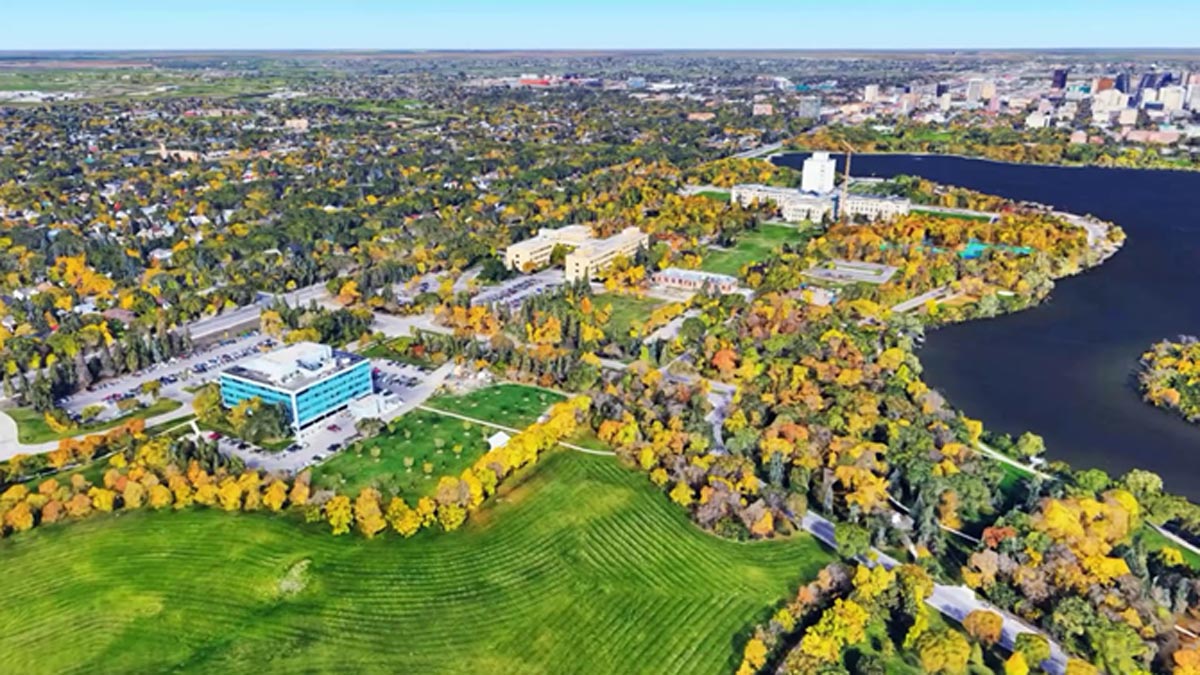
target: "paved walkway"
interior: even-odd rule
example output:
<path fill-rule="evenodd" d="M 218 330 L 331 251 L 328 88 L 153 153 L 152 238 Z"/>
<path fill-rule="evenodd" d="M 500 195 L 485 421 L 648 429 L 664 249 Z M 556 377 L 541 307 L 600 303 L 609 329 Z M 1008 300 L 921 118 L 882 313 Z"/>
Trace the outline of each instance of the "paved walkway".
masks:
<path fill-rule="evenodd" d="M 974 610 L 992 611 L 1001 616 L 1003 621 L 1000 643 L 1007 650 L 1012 651 L 1017 636 L 1023 633 L 1042 634 L 1050 643 L 1051 657 L 1040 665 L 1050 675 L 1062 675 L 1066 669 L 1067 655 L 1056 642 L 1047 635 L 1013 615 L 982 600 L 970 589 L 964 586 L 953 586 L 935 583 L 933 591 L 926 603 L 944 615 L 960 623 Z M 835 525 L 830 521 L 810 511 L 802 517 L 802 528 L 823 543 L 836 550 L 837 546 Z M 881 564 L 889 570 L 900 565 L 899 561 L 876 549 L 871 549 L 875 560 L 862 560 L 869 565 Z"/>

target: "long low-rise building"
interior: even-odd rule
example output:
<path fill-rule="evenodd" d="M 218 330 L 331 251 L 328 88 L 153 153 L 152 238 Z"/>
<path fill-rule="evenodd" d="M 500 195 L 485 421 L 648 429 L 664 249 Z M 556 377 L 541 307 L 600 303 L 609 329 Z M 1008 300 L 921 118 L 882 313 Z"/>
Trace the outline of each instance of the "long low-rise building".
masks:
<path fill-rule="evenodd" d="M 556 229 L 543 228 L 532 238 L 510 245 L 505 251 L 505 265 L 510 269 L 521 271 L 528 271 L 547 265 L 556 246 L 578 247 L 592 240 L 592 230 L 586 225 L 572 225 Z"/>
<path fill-rule="evenodd" d="M 683 290 L 698 291 L 705 289 L 713 289 L 726 294 L 734 292 L 738 289 L 738 279 L 733 276 L 679 268 L 666 268 L 652 275 L 651 279 L 652 283 L 666 287 Z"/>
<path fill-rule="evenodd" d="M 638 249 L 649 246 L 649 236 L 635 227 L 627 227 L 622 232 L 605 239 L 591 239 L 566 255 L 565 262 L 565 274 L 567 281 L 588 280 L 608 267 L 619 257 L 633 258 Z"/>
<path fill-rule="evenodd" d="M 264 355 L 224 371 L 220 374 L 220 387 L 223 405 L 232 407 L 245 400 L 257 397 L 263 401 L 282 405 L 294 429 L 301 430 L 346 408 L 352 400 L 371 394 L 373 390 L 369 360 L 355 354 L 334 350 L 330 346 L 309 342 L 300 342 Z"/>
<path fill-rule="evenodd" d="M 784 220 L 793 222 L 804 221 L 820 222 L 827 214 L 832 217 L 835 212 L 835 204 L 832 196 L 809 194 L 793 188 L 769 186 L 758 184 L 741 184 L 733 187 L 731 191 L 731 199 L 743 206 L 749 206 L 755 202 L 761 203 L 772 202 L 778 206 Z"/>
<path fill-rule="evenodd" d="M 905 198 L 890 196 L 862 195 L 851 195 L 847 196 L 845 203 L 841 205 L 840 213 L 849 218 L 861 215 L 872 221 L 879 220 L 890 220 L 908 214 L 911 208 L 911 201 Z"/>

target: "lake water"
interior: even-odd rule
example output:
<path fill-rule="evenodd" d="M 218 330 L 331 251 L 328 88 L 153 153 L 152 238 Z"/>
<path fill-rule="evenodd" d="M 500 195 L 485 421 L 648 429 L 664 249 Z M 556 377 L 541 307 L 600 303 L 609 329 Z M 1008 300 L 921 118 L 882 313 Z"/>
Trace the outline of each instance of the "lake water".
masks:
<path fill-rule="evenodd" d="M 1131 381 L 1139 356 L 1154 342 L 1184 334 L 1200 334 L 1200 173 L 1014 165 L 958 158 L 897 155 L 854 156 L 852 171 L 856 176 L 914 175 L 1020 200 L 1032 200 L 1077 213 L 1090 213 L 1123 226 L 1129 238 L 1119 253 L 1099 267 L 1084 274 L 1059 281 L 1048 302 L 1034 309 L 989 320 L 969 322 L 932 331 L 919 355 L 925 367 L 925 379 L 968 415 L 983 420 L 987 428 L 1016 434 L 1028 429 L 1045 437 L 1050 458 L 1064 460 L 1078 468 L 1101 468 L 1116 476 L 1136 466 L 1159 473 L 1170 490 L 1200 501 L 1200 428 L 1141 401 Z M 779 163 L 799 168 L 804 155 L 778 157 Z"/>

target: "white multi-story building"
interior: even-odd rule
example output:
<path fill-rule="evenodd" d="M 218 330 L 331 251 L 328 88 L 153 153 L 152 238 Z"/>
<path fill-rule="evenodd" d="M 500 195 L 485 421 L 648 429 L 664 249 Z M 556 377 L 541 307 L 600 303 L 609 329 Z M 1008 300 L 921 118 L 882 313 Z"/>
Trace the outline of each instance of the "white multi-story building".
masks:
<path fill-rule="evenodd" d="M 568 254 L 565 260 L 565 276 L 568 281 L 589 280 L 596 274 L 608 267 L 619 257 L 632 258 L 639 248 L 649 246 L 649 236 L 635 227 L 627 227 L 621 232 L 609 238 L 599 240 L 591 239 Z"/>
<path fill-rule="evenodd" d="M 1158 99 L 1162 104 L 1163 110 L 1169 113 L 1183 110 L 1185 106 L 1186 96 L 1186 90 L 1180 86 L 1168 86 L 1159 90 L 1158 95 Z"/>
<path fill-rule="evenodd" d="M 983 96 L 984 82 L 982 79 L 971 79 L 968 83 L 966 93 L 966 100 L 969 105 L 975 105 L 979 103 Z"/>
<path fill-rule="evenodd" d="M 909 213 L 911 208 L 910 200 L 898 197 L 867 195 L 848 195 L 845 202 L 841 207 L 841 213 L 849 218 L 861 215 L 873 221 L 882 219 L 889 220 Z"/>
<path fill-rule="evenodd" d="M 836 162 L 830 156 L 829 152 L 815 152 L 803 162 L 801 190 L 821 194 L 832 192 L 834 188 L 836 173 Z"/>
<path fill-rule="evenodd" d="M 731 198 L 743 206 L 748 206 L 757 201 L 758 203 L 773 202 L 778 206 L 784 220 L 795 222 L 807 220 L 818 222 L 827 214 L 832 215 L 834 211 L 834 200 L 829 196 L 807 194 L 792 188 L 776 187 L 757 184 L 743 184 L 732 187 Z"/>
<path fill-rule="evenodd" d="M 878 84 L 867 84 L 864 89 L 864 95 L 863 100 L 867 103 L 873 103 L 877 101 L 879 97 L 879 93 L 880 89 Z"/>
<path fill-rule="evenodd" d="M 542 229 L 532 238 L 510 245 L 505 251 L 505 265 L 510 269 L 521 271 L 544 266 L 549 263 L 554 248 L 559 245 L 574 247 L 581 246 L 592 239 L 592 230 L 586 225 L 572 225 L 556 229 Z"/>

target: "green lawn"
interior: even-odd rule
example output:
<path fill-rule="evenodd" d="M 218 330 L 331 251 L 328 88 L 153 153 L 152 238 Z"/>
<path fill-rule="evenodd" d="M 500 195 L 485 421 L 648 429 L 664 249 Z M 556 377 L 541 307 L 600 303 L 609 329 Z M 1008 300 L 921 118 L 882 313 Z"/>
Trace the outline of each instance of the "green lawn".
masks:
<path fill-rule="evenodd" d="M 635 321 L 644 323 L 655 309 L 667 303 L 659 299 L 607 293 L 595 296 L 592 300 L 594 308 L 604 308 L 611 304 L 612 308 L 612 314 L 603 328 L 610 336 L 627 337 Z"/>
<path fill-rule="evenodd" d="M 724 541 L 700 531 L 641 474 L 621 468 L 611 458 L 556 451 L 453 534 L 424 533 L 408 541 L 389 535 L 370 542 L 356 536 L 332 537 L 322 524 L 302 525 L 297 518 L 200 510 L 133 513 L 47 527 L 0 541 L 0 557 L 14 574 L 0 575 L 0 647 L 6 671 L 24 673 L 252 672 L 493 673 L 731 673 L 749 629 L 831 558 L 810 537 L 751 544 Z M 297 591 L 283 592 L 284 579 Z"/>
<path fill-rule="evenodd" d="M 348 493 L 357 493 L 362 487 L 377 487 L 387 494 L 401 494 L 412 503 L 421 496 L 432 495 L 441 476 L 460 474 L 488 449 L 487 439 L 495 430 L 450 417 L 415 409 L 395 421 L 390 431 L 346 449 L 315 469 L 314 480 L 317 485 Z M 405 464 L 406 456 L 414 458 L 411 468 Z M 431 464 L 429 473 L 425 472 L 425 463 Z"/>
<path fill-rule="evenodd" d="M 911 208 L 910 213 L 946 219 L 956 219 L 983 222 L 990 222 L 991 216 L 986 215 L 964 214 L 947 213 L 943 212 L 926 210 L 919 208 Z"/>
<path fill-rule="evenodd" d="M 369 358 L 381 358 L 400 363 L 422 367 L 431 367 L 432 363 L 427 359 L 420 359 L 409 355 L 406 351 L 413 338 L 399 337 L 386 342 L 377 342 L 361 352 L 362 356 Z"/>
<path fill-rule="evenodd" d="M 173 399 L 162 398 L 154 401 L 151 405 L 109 421 L 100 423 L 83 424 L 65 433 L 58 433 L 49 428 L 42 413 L 29 408 L 17 408 L 4 411 L 18 424 L 18 438 L 21 443 L 32 444 L 58 440 L 108 430 L 135 419 L 148 419 L 178 409 L 183 404 Z"/>
<path fill-rule="evenodd" d="M 505 383 L 479 389 L 462 396 L 442 395 L 431 398 L 424 404 L 429 407 L 516 429 L 522 429 L 535 421 L 553 404 L 565 400 L 566 396 L 552 391 L 520 384 Z"/>
<path fill-rule="evenodd" d="M 727 191 L 709 190 L 696 193 L 699 196 L 701 196 L 721 202 L 729 203 L 731 200 L 731 193 Z"/>
<path fill-rule="evenodd" d="M 757 231 L 743 233 L 733 248 L 722 250 L 709 250 L 704 256 L 701 267 L 704 271 L 737 276 L 744 265 L 765 260 L 778 250 L 785 243 L 797 244 L 805 241 L 811 236 L 812 228 L 767 223 L 759 226 Z"/>

